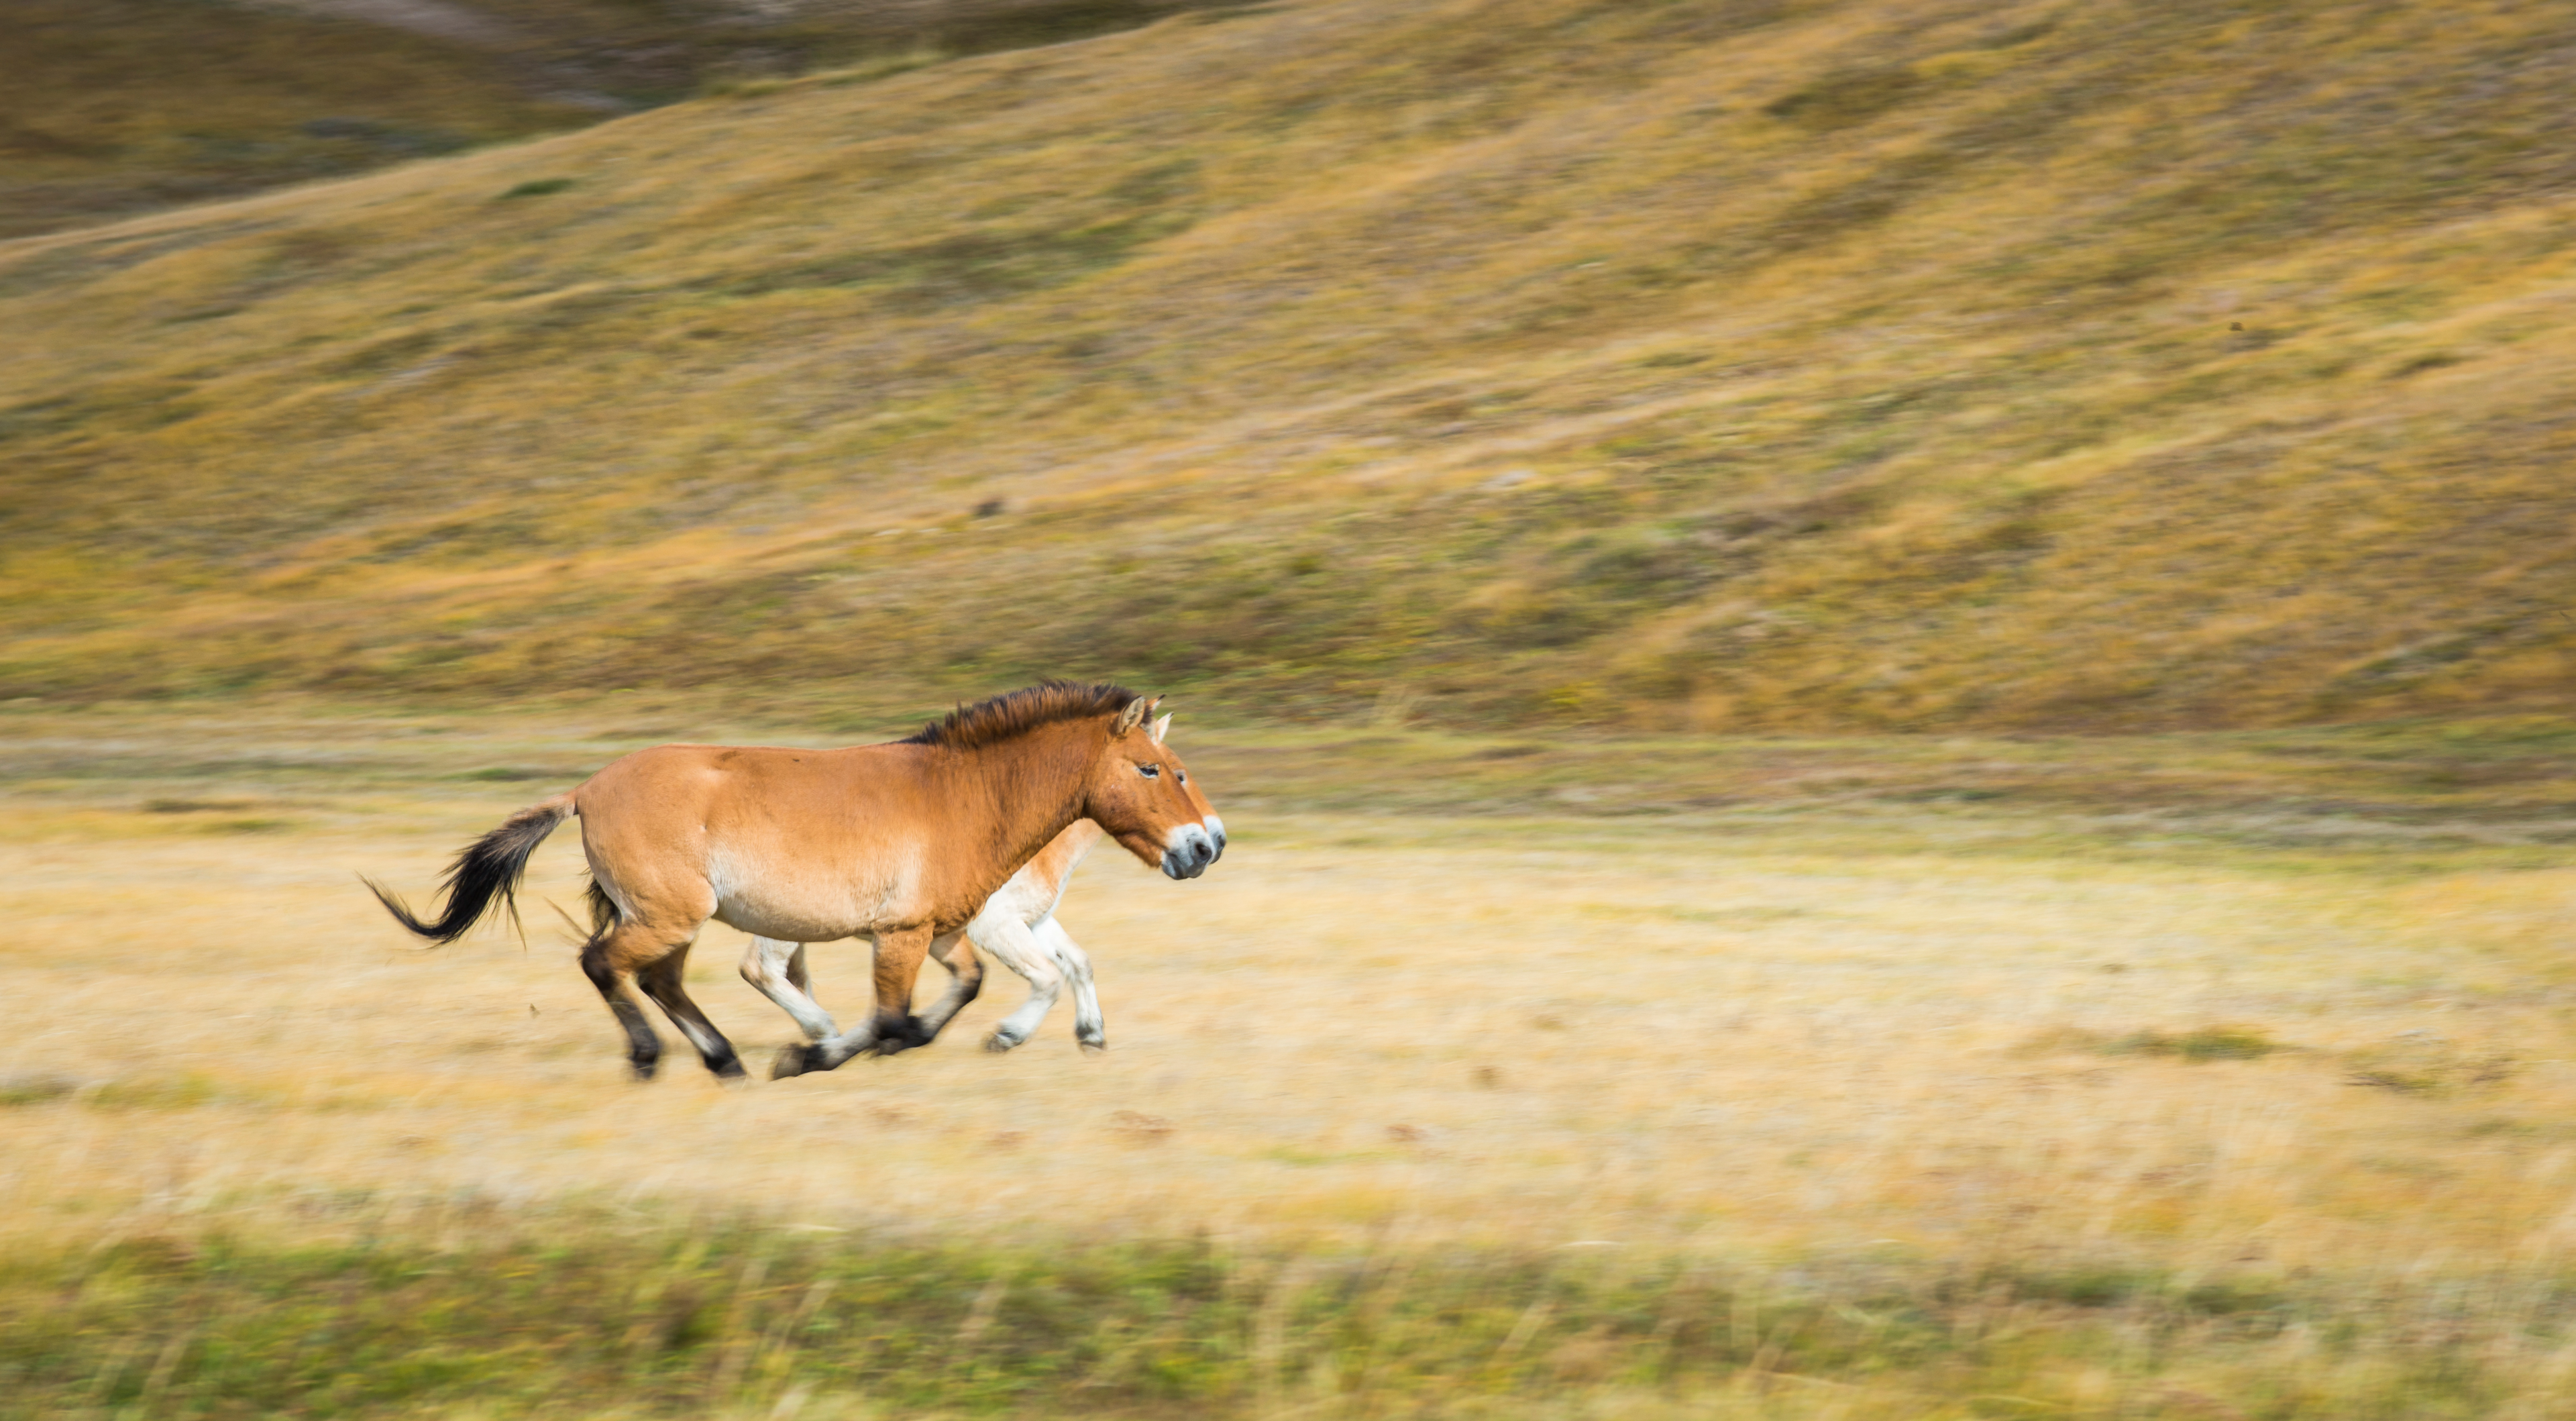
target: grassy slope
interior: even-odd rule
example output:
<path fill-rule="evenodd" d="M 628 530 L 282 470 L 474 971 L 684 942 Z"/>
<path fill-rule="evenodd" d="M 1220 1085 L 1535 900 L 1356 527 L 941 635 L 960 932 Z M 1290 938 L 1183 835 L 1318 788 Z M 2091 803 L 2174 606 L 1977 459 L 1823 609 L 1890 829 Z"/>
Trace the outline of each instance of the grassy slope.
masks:
<path fill-rule="evenodd" d="M 590 121 L 597 113 L 526 93 L 495 56 L 478 47 L 358 23 L 189 0 L 11 0 L 4 9 L 11 42 L 0 54 L 0 236 L 17 236 L 290 182 L 329 177 L 408 158 Z"/>
<path fill-rule="evenodd" d="M 2568 689 L 2570 371 L 2568 194 L 2576 152 L 2550 129 L 2576 76 L 2576 27 L 2557 6 L 2053 4 L 1484 1 L 1283 5 L 875 79 L 830 76 L 338 184 L 0 247 L 0 366 L 8 690 L 75 697 L 287 686 L 489 695 L 757 677 L 788 696 L 876 703 L 1059 670 L 1145 677 L 1276 713 L 1373 697 L 1388 719 L 1616 721 L 1645 728 L 2246 725 L 2555 698 Z"/>
<path fill-rule="evenodd" d="M 725 0 L 487 0 L 345 7 L 324 0 L 7 0 L 0 8 L 12 42 L 0 52 L 0 237 L 20 236 L 369 169 L 467 147 L 585 125 L 611 114 L 835 63 L 928 50 L 969 53 L 1048 42 L 1144 22 L 1171 9 L 1170 0 L 914 0 L 910 3 L 742 5 Z"/>

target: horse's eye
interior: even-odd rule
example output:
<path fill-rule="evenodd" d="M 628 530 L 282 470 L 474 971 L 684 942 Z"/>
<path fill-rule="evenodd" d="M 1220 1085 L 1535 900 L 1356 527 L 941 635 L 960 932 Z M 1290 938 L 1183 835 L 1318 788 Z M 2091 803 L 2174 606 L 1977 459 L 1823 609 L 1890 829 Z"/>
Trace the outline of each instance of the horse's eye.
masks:
<path fill-rule="evenodd" d="M 1175 773 L 1177 782 L 1186 783 L 1187 778 L 1185 770 L 1176 770 Z"/>
<path fill-rule="evenodd" d="M 1146 778 L 1151 779 L 1159 777 L 1159 767 L 1152 765 L 1138 765 L 1139 773 Z"/>

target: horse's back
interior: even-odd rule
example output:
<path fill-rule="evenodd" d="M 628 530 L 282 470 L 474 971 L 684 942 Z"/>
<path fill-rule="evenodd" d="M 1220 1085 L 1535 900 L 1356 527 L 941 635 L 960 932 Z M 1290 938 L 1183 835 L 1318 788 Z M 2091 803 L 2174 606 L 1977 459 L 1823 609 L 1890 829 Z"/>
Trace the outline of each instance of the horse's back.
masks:
<path fill-rule="evenodd" d="M 729 811 L 749 811 L 754 815 L 826 812 L 834 817 L 908 810 L 922 794 L 918 776 L 912 773 L 918 747 L 897 744 L 834 749 L 686 744 L 666 744 L 630 753 L 602 768 L 574 792 L 585 816 L 641 806 L 664 812 L 695 811 L 729 817 Z"/>
<path fill-rule="evenodd" d="M 578 802 L 606 809 L 616 800 L 635 793 L 661 793 L 690 786 L 694 782 L 711 782 L 718 773 L 715 756 L 730 747 L 687 744 L 666 744 L 631 752 L 602 767 L 574 791 Z"/>
<path fill-rule="evenodd" d="M 826 940 L 869 930 L 880 918 L 905 916 L 929 853 L 918 842 L 922 787 L 907 746 L 874 746 L 848 750 L 672 744 L 637 751 L 609 764 L 575 791 L 593 871 L 638 897 L 665 902 L 684 915 L 716 916 L 735 926 L 781 940 Z"/>

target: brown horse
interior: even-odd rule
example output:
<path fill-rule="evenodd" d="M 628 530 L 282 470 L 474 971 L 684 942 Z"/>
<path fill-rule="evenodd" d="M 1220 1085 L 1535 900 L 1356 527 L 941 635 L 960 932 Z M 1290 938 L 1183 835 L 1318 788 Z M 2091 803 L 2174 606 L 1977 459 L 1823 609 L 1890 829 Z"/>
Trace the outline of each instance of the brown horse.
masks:
<path fill-rule="evenodd" d="M 962 707 L 903 742 L 833 750 L 667 745 L 624 756 L 573 790 L 523 810 L 461 852 L 446 874 L 447 905 L 435 921 L 422 921 L 379 886 L 368 885 L 406 929 L 443 944 L 460 938 L 497 900 L 515 912 L 514 891 L 531 852 L 564 818 L 579 815 L 591 876 L 592 934 L 581 950 L 582 967 L 627 1031 L 635 1073 L 650 1078 L 662 1049 L 630 986 L 657 1002 L 720 1078 L 743 1074 L 735 1051 L 682 989 L 687 951 L 709 918 L 774 941 L 811 942 L 861 935 L 874 943 L 875 1013 L 865 1026 L 785 1051 L 774 1075 L 831 1069 L 864 1051 L 887 1055 L 928 1041 L 930 1033 L 908 1007 L 925 955 L 951 960 L 956 938 L 1014 873 L 1077 819 L 1089 818 L 1145 862 L 1175 879 L 1198 877 L 1220 852 L 1183 764 L 1147 727 L 1151 704 L 1120 687 L 1049 682 Z M 982 974 L 970 951 L 954 953 L 956 1007 L 973 996 Z"/>
<path fill-rule="evenodd" d="M 981 987 L 980 959 L 990 958 L 1021 976 L 1031 988 L 1027 1002 L 997 1025 L 985 1048 L 1005 1052 L 1025 1042 L 1068 984 L 1075 995 L 1076 1041 L 1086 1051 L 1106 1049 L 1105 1028 L 1088 957 L 1053 915 L 1074 870 L 1106 834 L 1097 823 L 1084 818 L 1073 823 L 1026 863 L 992 896 L 966 930 L 965 945 L 933 946 L 933 955 L 955 975 L 950 991 L 922 1019 L 925 1032 L 935 1037 Z M 824 1041 L 839 1034 L 839 1028 L 814 999 L 805 943 L 753 937 L 740 964 L 743 977 L 791 1015 L 813 1041 Z M 1226 841 L 1224 826 L 1193 781 L 1184 785 L 1221 857 Z M 1154 723 L 1151 733 L 1157 743 L 1165 740 L 1172 717 L 1167 713 Z"/>

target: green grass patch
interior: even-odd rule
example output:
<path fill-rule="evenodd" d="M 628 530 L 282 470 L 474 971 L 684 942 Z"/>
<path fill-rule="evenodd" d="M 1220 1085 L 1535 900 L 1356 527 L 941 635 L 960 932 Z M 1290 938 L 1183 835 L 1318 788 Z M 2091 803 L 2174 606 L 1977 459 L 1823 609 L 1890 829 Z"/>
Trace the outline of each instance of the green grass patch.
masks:
<path fill-rule="evenodd" d="M 29 1073 L 0 1077 L 0 1107 L 14 1107 L 44 1104 L 68 1098 L 80 1089 L 80 1082 L 70 1077 L 43 1073 Z"/>
<path fill-rule="evenodd" d="M 2065 1027 L 2034 1036 L 2023 1048 L 2035 1054 L 2077 1050 L 2107 1056 L 2165 1057 L 2194 1062 L 2258 1059 L 2279 1052 L 2300 1049 L 2276 1040 L 2257 1028 L 2216 1024 L 2177 1033 L 2158 1030 L 2110 1033 Z"/>
<path fill-rule="evenodd" d="M 241 1091 L 203 1073 L 183 1072 L 167 1075 L 117 1078 L 84 1093 L 83 1102 L 94 1109 L 113 1111 L 168 1111 L 192 1109 L 246 1098 Z"/>
<path fill-rule="evenodd" d="M 2563 1282 L 2503 1297 L 2455 1280 L 2407 1298 L 2262 1278 L 2185 1278 L 2112 1264 L 2016 1270 L 1813 1258 L 1786 1269 L 1579 1251 L 1339 1258 L 1231 1252 L 1200 1243 L 1080 1243 L 1051 1247 L 849 1241 L 747 1225 L 638 1230 L 609 1220 L 564 1219 L 551 1230 L 496 1216 L 447 1247 L 399 1234 L 337 1244 L 269 1244 L 220 1235 L 26 1247 L 0 1260 L 0 1417 L 145 1410 L 212 1416 L 405 1414 L 470 1404 L 485 1417 L 617 1412 L 673 1416 L 804 1404 L 963 1415 L 1253 1416 L 1292 1406 L 1342 1414 L 1521 1416 L 1627 1400 L 1685 1407 L 1758 1373 L 1848 1396 L 1873 1417 L 1953 1398 L 2011 1395 L 2063 1410 L 2089 1385 L 2122 1415 L 2185 1415 L 2158 1400 L 2185 1376 L 2246 1414 L 2286 1417 L 2479 1413 L 2540 1382 L 2514 1370 L 2514 1349 L 2558 1346 L 2569 1295 Z M 2276 1340 L 2298 1327 L 2324 1342 L 2285 1351 Z"/>

